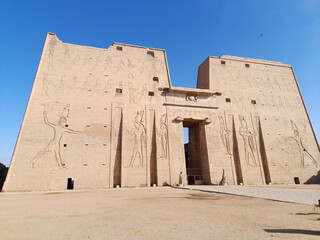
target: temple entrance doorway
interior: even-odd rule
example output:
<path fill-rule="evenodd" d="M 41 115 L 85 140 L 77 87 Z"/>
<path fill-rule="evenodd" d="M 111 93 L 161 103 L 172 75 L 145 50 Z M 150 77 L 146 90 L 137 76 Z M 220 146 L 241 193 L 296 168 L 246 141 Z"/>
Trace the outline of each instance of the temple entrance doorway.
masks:
<path fill-rule="evenodd" d="M 204 181 L 204 175 L 209 174 L 204 167 L 206 165 L 205 161 L 209 160 L 208 159 L 206 148 L 206 143 L 203 142 L 206 141 L 204 131 L 201 131 L 201 128 L 204 128 L 203 124 L 201 124 L 201 121 L 189 120 L 183 122 L 184 141 L 185 157 L 186 171 L 186 175 L 188 185 L 196 185 L 209 184 Z"/>

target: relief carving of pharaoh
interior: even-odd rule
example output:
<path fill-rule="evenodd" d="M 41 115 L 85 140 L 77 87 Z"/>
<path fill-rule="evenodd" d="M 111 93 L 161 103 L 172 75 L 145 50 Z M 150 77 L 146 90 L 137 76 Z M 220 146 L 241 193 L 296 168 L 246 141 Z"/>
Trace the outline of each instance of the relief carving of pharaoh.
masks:
<path fill-rule="evenodd" d="M 306 148 L 302 138 L 305 134 L 305 124 L 304 127 L 303 133 L 300 133 L 300 132 L 296 124 L 291 120 L 291 126 L 294 133 L 294 136 L 287 138 L 289 139 L 293 139 L 296 143 L 298 146 L 299 151 L 300 155 L 301 167 L 305 168 L 307 164 L 306 165 L 306 160 L 309 159 L 314 165 L 314 166 L 318 167 L 318 163 Z"/>
<path fill-rule="evenodd" d="M 137 112 L 134 122 L 134 126 L 131 130 L 127 130 L 127 134 L 134 137 L 134 142 L 133 146 L 132 153 L 129 165 L 126 166 L 126 168 L 130 167 L 131 168 L 133 167 L 136 160 L 137 158 L 138 160 L 138 165 L 135 166 L 138 167 L 143 167 L 144 153 L 145 146 L 146 130 L 144 125 L 143 122 L 144 111 L 143 110 Z"/>
<path fill-rule="evenodd" d="M 83 133 L 80 131 L 76 131 L 69 128 L 68 127 L 67 123 L 67 119 L 69 116 L 69 104 L 64 107 L 64 108 L 62 112 L 59 117 L 58 123 L 56 124 L 49 121 L 47 116 L 47 112 L 45 111 L 43 112 L 44 120 L 45 124 L 49 126 L 53 129 L 53 136 L 45 148 L 44 148 L 33 158 L 32 163 L 32 168 L 35 168 L 35 163 L 46 153 L 53 152 L 56 160 L 60 169 L 65 167 L 65 164 L 62 159 L 61 154 L 60 147 L 62 138 L 65 133 L 78 134 Z"/>

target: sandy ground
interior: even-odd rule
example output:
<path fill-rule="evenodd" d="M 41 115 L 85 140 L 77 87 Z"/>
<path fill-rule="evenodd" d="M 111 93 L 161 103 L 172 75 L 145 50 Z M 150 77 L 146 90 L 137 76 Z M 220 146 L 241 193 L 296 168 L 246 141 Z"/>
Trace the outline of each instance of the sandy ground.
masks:
<path fill-rule="evenodd" d="M 75 192 L 62 192 L 18 194 L 12 194 L 0 193 L 0 239 L 8 240 L 15 239 L 53 239 L 57 240 L 66 239 L 70 240 L 91 239 L 200 239 L 320 239 L 320 214 L 313 214 L 313 206 L 307 205 L 286 203 L 254 198 L 242 197 L 165 187 L 166 188 L 116 189 Z"/>

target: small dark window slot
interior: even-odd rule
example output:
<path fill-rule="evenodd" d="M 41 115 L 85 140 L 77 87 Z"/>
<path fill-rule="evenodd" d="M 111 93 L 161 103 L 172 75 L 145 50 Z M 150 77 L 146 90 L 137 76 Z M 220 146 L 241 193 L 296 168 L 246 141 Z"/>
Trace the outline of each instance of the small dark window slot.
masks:
<path fill-rule="evenodd" d="M 300 182 L 299 177 L 294 177 L 294 180 L 295 184 L 300 184 Z"/>
<path fill-rule="evenodd" d="M 225 61 L 221 61 L 221 65 L 226 65 L 226 62 Z"/>
<path fill-rule="evenodd" d="M 159 78 L 157 77 L 153 77 L 153 81 L 158 83 L 159 82 Z"/>
<path fill-rule="evenodd" d="M 250 68 L 250 65 L 249 64 L 245 64 L 246 69 L 247 68 Z"/>
<path fill-rule="evenodd" d="M 150 96 L 154 96 L 154 92 L 148 92 L 149 97 Z"/>
<path fill-rule="evenodd" d="M 68 124 L 66 124 L 65 127 L 68 127 Z"/>
<path fill-rule="evenodd" d="M 122 89 L 116 89 L 116 93 L 119 94 L 123 93 L 122 92 Z"/>
<path fill-rule="evenodd" d="M 123 51 L 123 48 L 119 46 L 117 46 L 116 49 L 118 51 Z"/>
<path fill-rule="evenodd" d="M 154 57 L 154 52 L 152 51 L 147 51 L 147 55 Z"/>
<path fill-rule="evenodd" d="M 251 102 L 252 104 L 256 104 L 256 100 L 251 100 Z"/>
<path fill-rule="evenodd" d="M 68 178 L 67 183 L 67 189 L 69 190 L 73 190 L 74 188 L 74 180 L 72 178 Z"/>
<path fill-rule="evenodd" d="M 67 147 L 67 144 L 62 145 L 65 147 Z"/>
<path fill-rule="evenodd" d="M 231 99 L 229 98 L 224 99 L 227 101 L 225 102 L 231 102 Z"/>

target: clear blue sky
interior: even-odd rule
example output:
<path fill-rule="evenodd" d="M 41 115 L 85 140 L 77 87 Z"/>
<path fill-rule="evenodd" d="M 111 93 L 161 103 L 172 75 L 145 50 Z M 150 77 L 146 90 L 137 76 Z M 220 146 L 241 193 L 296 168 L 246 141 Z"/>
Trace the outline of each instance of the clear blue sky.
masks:
<path fill-rule="evenodd" d="M 82 1 L 52 0 L 26 1 L 2 0 L 0 6 L 0 162 L 9 165 L 34 79 L 47 32 L 54 32 L 63 42 L 105 48 L 116 42 L 166 49 L 171 77 L 173 86 L 195 87 L 198 65 L 209 56 L 231 55 L 277 61 L 292 65 L 294 69 L 313 125 L 318 139 L 320 135 L 320 0 L 213 0 L 161 0 L 96 1 L 98 0 Z"/>

